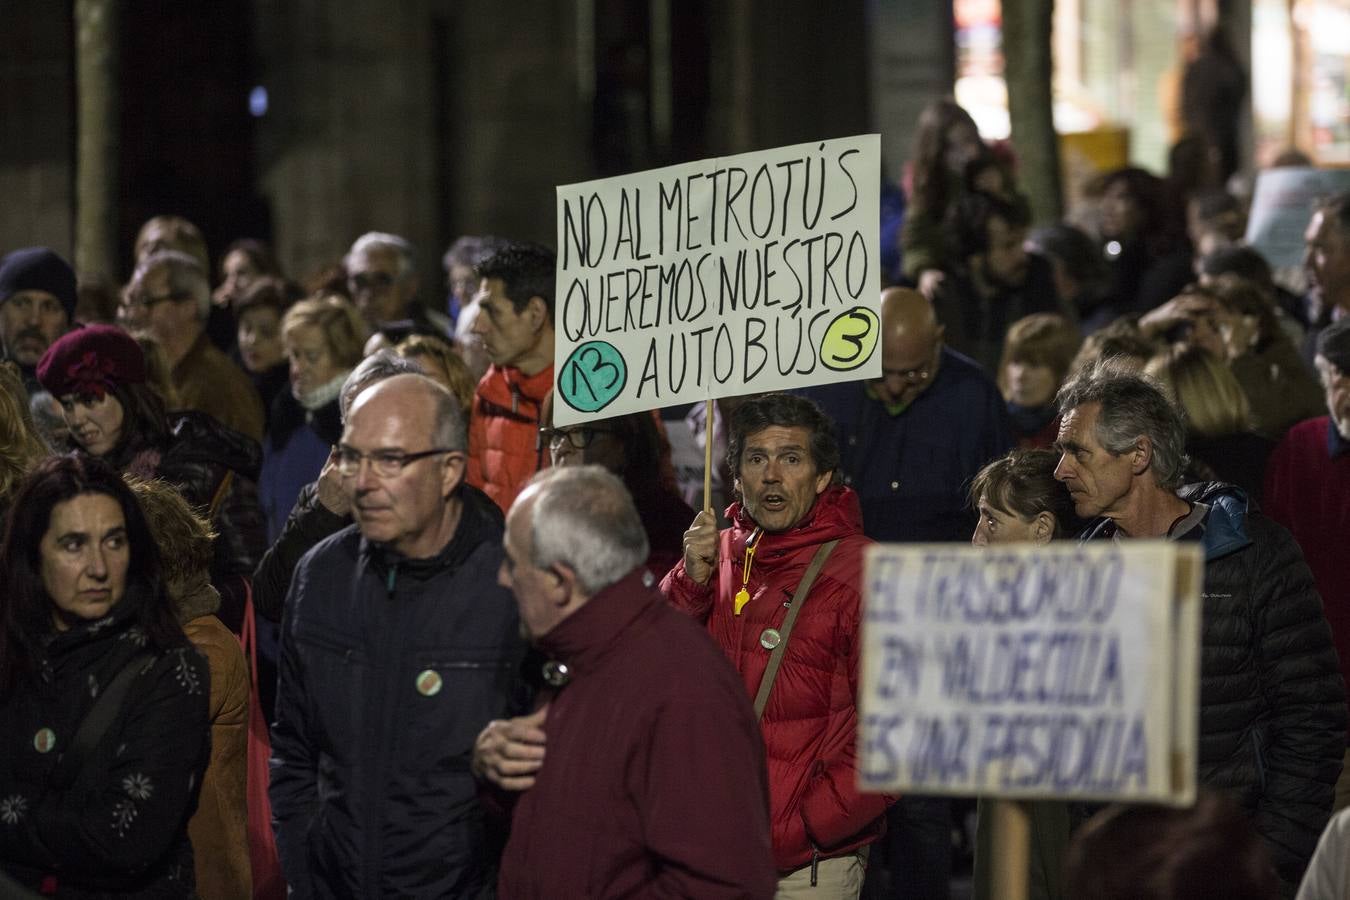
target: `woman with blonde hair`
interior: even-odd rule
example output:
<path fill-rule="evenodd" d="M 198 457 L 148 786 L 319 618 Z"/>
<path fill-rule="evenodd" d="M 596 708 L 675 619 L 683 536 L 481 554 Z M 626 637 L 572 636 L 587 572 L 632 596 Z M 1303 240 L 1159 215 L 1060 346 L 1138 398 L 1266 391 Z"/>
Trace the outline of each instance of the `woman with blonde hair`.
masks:
<path fill-rule="evenodd" d="M 24 386 L 18 372 L 11 363 L 0 363 L 0 520 L 8 509 L 9 500 L 21 480 L 43 459 L 52 454 L 35 427 Z"/>
<path fill-rule="evenodd" d="M 476 382 L 464 361 L 447 342 L 431 336 L 415 334 L 400 341 L 393 350 L 401 357 L 418 361 L 423 367 L 427 375 L 447 388 L 457 400 L 467 424 L 471 411 Z"/>
<path fill-rule="evenodd" d="M 1054 401 L 1055 395 L 1067 376 L 1082 341 L 1077 327 L 1065 316 L 1053 313 L 1036 313 L 1015 321 L 1008 330 L 997 375 L 997 382 L 1006 402 L 1017 446 L 1025 448 L 1046 448 L 1057 438 L 1058 416 Z"/>
<path fill-rule="evenodd" d="M 1250 498 L 1260 501 L 1266 463 L 1275 443 L 1254 431 L 1248 400 L 1236 378 L 1225 363 L 1200 346 L 1160 353 L 1146 365 L 1145 370 L 1165 387 L 1184 414 L 1187 427 L 1186 453 L 1191 457 L 1187 480 L 1221 480 L 1235 484 L 1245 490 Z"/>
<path fill-rule="evenodd" d="M 290 390 L 279 391 L 270 410 L 270 427 L 263 444 L 263 465 L 258 489 L 268 527 L 269 542 L 277 539 L 302 487 L 316 478 L 341 435 L 339 397 L 343 381 L 360 360 L 367 335 L 365 323 L 351 301 L 337 295 L 300 300 L 287 311 L 280 324 L 290 370 Z"/>

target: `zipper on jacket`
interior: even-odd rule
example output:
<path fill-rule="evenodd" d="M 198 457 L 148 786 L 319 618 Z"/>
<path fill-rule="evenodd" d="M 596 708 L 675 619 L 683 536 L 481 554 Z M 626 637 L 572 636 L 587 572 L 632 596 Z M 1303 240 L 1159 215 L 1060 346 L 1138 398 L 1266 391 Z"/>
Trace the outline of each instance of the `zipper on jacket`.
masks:
<path fill-rule="evenodd" d="M 1255 729 L 1251 732 L 1257 779 L 1261 791 L 1264 795 L 1266 788 L 1266 774 L 1261 743 L 1259 735 Z"/>
<path fill-rule="evenodd" d="M 818 874 L 819 851 L 813 844 L 812 851 L 812 856 L 810 876 L 810 886 L 813 888 L 817 887 Z"/>

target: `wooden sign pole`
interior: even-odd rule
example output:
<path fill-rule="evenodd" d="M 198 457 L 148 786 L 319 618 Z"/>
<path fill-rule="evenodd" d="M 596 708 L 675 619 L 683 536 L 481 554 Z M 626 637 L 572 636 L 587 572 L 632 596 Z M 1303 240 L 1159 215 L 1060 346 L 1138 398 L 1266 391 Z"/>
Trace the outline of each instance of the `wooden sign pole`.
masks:
<path fill-rule="evenodd" d="M 1021 801 L 1006 799 L 993 799 L 991 803 L 993 818 L 992 900 L 1027 900 L 1029 881 L 1029 819 L 1027 807 Z"/>
<path fill-rule="evenodd" d="M 705 461 L 704 478 L 703 509 L 709 513 L 713 513 L 711 494 L 713 458 L 713 449 L 716 439 L 714 413 L 714 400 L 708 398 L 705 409 Z"/>

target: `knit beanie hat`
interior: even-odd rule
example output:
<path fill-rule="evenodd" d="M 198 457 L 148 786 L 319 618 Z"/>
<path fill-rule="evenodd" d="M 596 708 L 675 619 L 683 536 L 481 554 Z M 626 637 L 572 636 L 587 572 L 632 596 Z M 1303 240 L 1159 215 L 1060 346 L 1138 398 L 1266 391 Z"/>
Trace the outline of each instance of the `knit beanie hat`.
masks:
<path fill-rule="evenodd" d="M 75 275 L 70 265 L 56 253 L 45 247 L 30 247 L 13 251 L 0 259 L 0 304 L 8 301 L 13 295 L 23 291 L 35 290 L 46 292 L 55 296 L 64 309 L 69 319 L 73 322 L 77 299 Z"/>
<path fill-rule="evenodd" d="M 44 389 L 57 398 L 72 394 L 80 396 L 91 395 L 101 399 L 118 384 L 146 382 L 146 366 L 141 348 L 133 338 L 116 326 L 98 324 L 77 328 L 52 343 L 37 365 L 37 377 Z"/>

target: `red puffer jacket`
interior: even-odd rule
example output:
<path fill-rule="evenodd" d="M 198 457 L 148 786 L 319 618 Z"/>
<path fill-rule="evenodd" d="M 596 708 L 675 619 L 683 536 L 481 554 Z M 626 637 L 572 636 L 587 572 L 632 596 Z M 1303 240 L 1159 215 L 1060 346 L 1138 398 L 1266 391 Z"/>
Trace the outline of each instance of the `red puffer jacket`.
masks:
<path fill-rule="evenodd" d="M 682 560 L 664 579 L 661 589 L 672 603 L 702 622 L 734 664 L 752 698 L 757 692 L 771 653 L 760 642 L 766 628 L 781 629 L 788 604 L 820 543 L 840 539 L 817 578 L 795 623 L 784 658 L 761 720 L 770 786 L 772 844 L 777 867 L 784 872 L 810 863 L 815 850 L 823 857 L 840 855 L 872 841 L 880 832 L 882 815 L 893 799 L 881 794 L 860 794 L 855 787 L 856 702 L 860 652 L 862 551 L 870 542 L 862 533 L 860 503 L 851 488 L 833 487 L 820 496 L 810 514 L 791 531 L 761 537 L 747 586 L 751 597 L 739 616 L 733 614 L 734 595 L 741 588 L 745 543 L 755 526 L 737 502 L 727 512 L 734 525 L 721 533 L 718 571 L 706 587 L 687 578 Z"/>
<path fill-rule="evenodd" d="M 550 465 L 549 448 L 538 444 L 541 405 L 546 394 L 553 387 L 553 366 L 549 367 L 532 376 L 526 376 L 518 369 L 493 364 L 481 379 L 475 391 L 474 407 L 470 425 L 466 478 L 468 483 L 483 490 L 504 511 L 508 510 L 517 495 L 535 472 Z"/>

